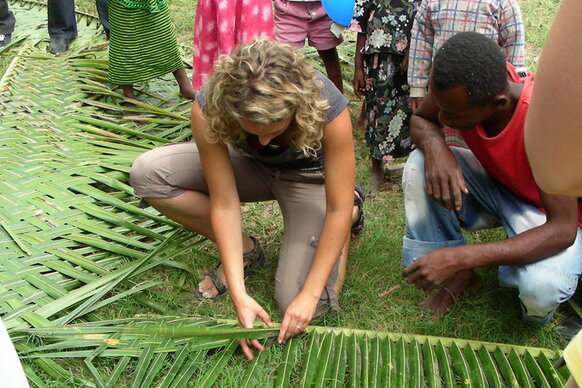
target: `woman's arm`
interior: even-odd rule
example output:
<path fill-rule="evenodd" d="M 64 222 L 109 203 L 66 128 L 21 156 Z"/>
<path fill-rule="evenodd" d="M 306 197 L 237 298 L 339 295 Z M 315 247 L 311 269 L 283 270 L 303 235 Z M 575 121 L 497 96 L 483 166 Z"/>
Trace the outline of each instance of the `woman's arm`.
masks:
<path fill-rule="evenodd" d="M 205 124 L 198 104 L 194 102 L 191 117 L 193 136 L 198 148 L 201 162 L 209 190 L 211 223 L 219 253 L 227 280 L 229 292 L 235 298 L 239 295 L 245 293 L 242 254 L 243 256 L 240 204 L 233 171 L 227 147 L 222 143 L 210 143 L 204 138 Z"/>
<path fill-rule="evenodd" d="M 236 310 L 240 327 L 252 328 L 257 314 L 267 325 L 271 325 L 269 317 L 262 307 L 247 294 L 244 284 L 242 233 L 240 203 L 233 170 L 227 147 L 221 143 L 210 143 L 204 138 L 205 125 L 198 104 L 194 102 L 191 114 L 192 130 L 198 149 L 202 166 L 209 190 L 211 223 L 228 286 L 228 290 Z M 240 340 L 241 348 L 249 360 L 253 358 L 249 345 L 260 350 L 264 349 L 257 340 Z"/>
<path fill-rule="evenodd" d="M 352 126 L 347 107 L 333 120 L 326 125 L 323 141 L 326 202 L 326 213 L 318 244 L 312 264 L 302 289 L 286 310 L 281 327 L 279 338 L 280 343 L 296 333 L 289 329 L 299 325 L 302 329 L 311 321 L 320 297 L 335 264 L 349 235 L 354 198 L 355 161 L 352 138 Z"/>

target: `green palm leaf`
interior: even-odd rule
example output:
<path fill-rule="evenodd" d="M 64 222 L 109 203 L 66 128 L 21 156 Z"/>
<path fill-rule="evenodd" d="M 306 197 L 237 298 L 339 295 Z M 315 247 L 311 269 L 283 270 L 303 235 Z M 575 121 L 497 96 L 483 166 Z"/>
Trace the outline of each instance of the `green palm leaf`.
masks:
<path fill-rule="evenodd" d="M 320 327 L 308 327 L 305 334 L 279 346 L 271 340 L 265 353 L 272 347 L 283 347 L 283 357 L 271 384 L 278 386 L 295 385 L 294 380 L 300 386 L 332 386 L 347 385 L 357 377 L 362 379 L 362 370 L 356 366 L 365 358 L 353 357 L 369 345 L 369 363 L 378 365 L 369 367 L 368 385 L 385 386 L 464 386 L 472 387 L 507 386 L 534 386 L 561 387 L 565 379 L 551 365 L 560 354 L 545 349 L 514 346 L 456 339 Z M 277 328 L 240 329 L 235 321 L 213 321 L 206 318 L 160 317 L 147 317 L 51 327 L 23 329 L 18 335 L 33 335 L 42 340 L 46 345 L 20 350 L 25 360 L 48 363 L 44 366 L 56 376 L 63 372 L 53 368 L 59 358 L 81 358 L 94 363 L 112 357 L 130 357 L 137 362 L 124 362 L 125 373 L 134 376 L 133 386 L 183 386 L 196 373 L 204 372 L 196 379 L 198 386 L 210 386 L 219 381 L 224 369 L 243 363 L 245 371 L 241 380 L 250 387 L 262 362 L 268 362 L 268 357 L 261 353 L 252 363 L 245 363 L 240 356 L 233 356 L 238 345 L 236 338 L 277 338 Z M 92 373 L 95 386 L 109 379 L 105 376 L 96 378 L 95 369 Z M 294 357 L 300 343 L 304 345 L 301 359 Z M 380 385 L 393 375 L 395 384 Z M 347 359 L 348 368 L 339 367 L 336 358 L 340 365 Z M 210 366 L 202 371 L 198 368 L 203 364 Z M 344 342 L 348 344 L 347 352 L 342 351 Z M 390 349 L 395 350 L 392 358 Z"/>

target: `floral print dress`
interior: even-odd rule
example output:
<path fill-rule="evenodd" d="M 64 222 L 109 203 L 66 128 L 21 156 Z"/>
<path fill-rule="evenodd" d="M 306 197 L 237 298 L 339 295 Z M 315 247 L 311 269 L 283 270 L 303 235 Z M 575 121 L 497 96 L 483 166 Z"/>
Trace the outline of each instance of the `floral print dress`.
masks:
<path fill-rule="evenodd" d="M 356 32 L 366 34 L 366 40 L 362 49 L 364 71 L 366 86 L 365 99 L 366 119 L 365 138 L 372 158 L 387 160 L 408 155 L 412 149 L 409 128 L 411 112 L 408 106 L 409 88 L 407 82 L 407 69 L 403 68 L 403 61 L 408 50 L 414 13 L 420 0 L 357 0 L 351 27 Z"/>

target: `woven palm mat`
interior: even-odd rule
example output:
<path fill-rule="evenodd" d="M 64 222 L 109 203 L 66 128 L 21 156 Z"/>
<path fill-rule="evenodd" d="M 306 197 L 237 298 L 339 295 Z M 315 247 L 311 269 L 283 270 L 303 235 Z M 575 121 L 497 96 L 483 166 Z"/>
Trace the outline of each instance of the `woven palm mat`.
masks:
<path fill-rule="evenodd" d="M 154 146 L 186 138 L 189 134 L 187 115 L 190 102 L 177 98 L 174 80 L 166 78 L 140 87 L 144 91 L 139 97 L 142 102 L 130 117 L 121 105 L 122 97 L 107 84 L 107 43 L 97 18 L 87 15 L 78 15 L 79 38 L 74 41 L 69 51 L 58 57 L 47 53 L 46 8 L 43 4 L 20 1 L 9 4 L 18 19 L 13 42 L 0 52 L 1 59 L 10 62 L 0 82 L 0 313 L 8 330 L 64 324 L 95 310 L 115 294 L 116 286 L 147 269 L 159 264 L 192 247 L 193 236 L 150 209 L 141 209 L 127 181 L 131 164 L 137 155 Z"/>

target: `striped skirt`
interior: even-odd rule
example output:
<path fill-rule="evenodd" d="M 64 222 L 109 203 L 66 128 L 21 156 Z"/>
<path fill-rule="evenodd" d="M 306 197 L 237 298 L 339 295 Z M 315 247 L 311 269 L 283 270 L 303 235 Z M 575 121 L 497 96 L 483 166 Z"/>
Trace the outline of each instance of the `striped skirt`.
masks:
<path fill-rule="evenodd" d="M 108 0 L 110 34 L 108 76 L 110 82 L 119 85 L 130 85 L 135 83 L 148 81 L 184 67 L 178 48 L 174 26 L 171 20 L 167 5 L 159 13 L 152 13 L 143 9 L 130 9 L 118 4 L 116 0 Z"/>

